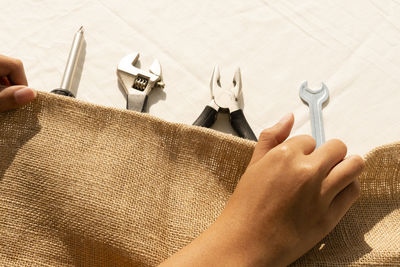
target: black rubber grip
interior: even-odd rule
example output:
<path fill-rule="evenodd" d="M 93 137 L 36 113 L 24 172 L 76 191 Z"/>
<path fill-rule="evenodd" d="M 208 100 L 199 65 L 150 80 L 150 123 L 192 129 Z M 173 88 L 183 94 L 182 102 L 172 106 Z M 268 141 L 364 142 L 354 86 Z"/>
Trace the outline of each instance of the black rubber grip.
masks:
<path fill-rule="evenodd" d="M 218 111 L 211 107 L 207 105 L 204 109 L 203 111 L 193 124 L 194 125 L 199 126 L 206 127 L 208 128 L 212 126 L 216 120 L 216 118 Z"/>
<path fill-rule="evenodd" d="M 71 97 L 75 98 L 75 97 L 70 91 L 63 89 L 55 89 L 50 92 L 52 93 L 65 96 Z"/>
<path fill-rule="evenodd" d="M 251 140 L 256 141 L 257 141 L 257 139 L 251 128 L 248 123 L 244 115 L 243 111 L 240 109 L 231 113 L 230 112 L 230 116 L 231 124 L 233 128 L 237 133 L 240 137 Z"/>

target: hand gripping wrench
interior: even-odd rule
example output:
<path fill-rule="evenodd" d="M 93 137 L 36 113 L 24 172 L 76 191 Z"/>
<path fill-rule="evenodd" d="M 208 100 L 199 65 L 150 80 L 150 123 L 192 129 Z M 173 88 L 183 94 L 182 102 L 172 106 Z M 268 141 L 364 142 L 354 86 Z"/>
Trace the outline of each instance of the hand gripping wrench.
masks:
<path fill-rule="evenodd" d="M 308 88 L 308 84 L 306 80 L 302 84 L 300 88 L 300 98 L 308 104 L 310 112 L 312 135 L 316 141 L 316 147 L 318 147 L 325 142 L 325 137 L 323 124 L 322 113 L 322 105 L 328 100 L 329 96 L 329 92 L 327 87 L 323 82 L 320 89 L 316 91 L 312 91 L 312 90 Z"/>
<path fill-rule="evenodd" d="M 161 66 L 158 60 L 155 59 L 149 69 L 149 71 L 143 70 L 138 67 L 139 53 L 135 52 L 124 57 L 120 62 L 117 69 L 117 73 L 119 81 L 123 87 L 127 95 L 127 109 L 136 111 L 143 112 L 147 101 L 148 96 L 152 88 L 156 86 L 164 87 L 164 83 L 162 81 L 162 77 Z"/>

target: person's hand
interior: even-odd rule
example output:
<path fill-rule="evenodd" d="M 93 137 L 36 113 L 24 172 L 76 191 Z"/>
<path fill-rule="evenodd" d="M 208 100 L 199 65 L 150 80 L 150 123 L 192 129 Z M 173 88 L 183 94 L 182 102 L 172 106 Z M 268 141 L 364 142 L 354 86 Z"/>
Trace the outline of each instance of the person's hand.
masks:
<path fill-rule="evenodd" d="M 317 149 L 315 141 L 312 137 L 304 135 L 291 138 L 286 141 L 294 122 L 293 114 L 286 116 L 274 126 L 263 131 L 255 148 L 251 161 L 222 213 L 213 225 L 190 244 L 167 260 L 162 266 L 285 266 L 296 260 L 315 245 L 335 227 L 359 195 L 360 189 L 356 178 L 362 171 L 364 164 L 363 158 L 356 156 L 346 157 L 347 147 L 340 140 L 330 140 Z"/>
<path fill-rule="evenodd" d="M 0 112 L 1 112 L 16 108 L 26 104 L 33 100 L 37 95 L 36 91 L 32 89 L 27 87 L 28 85 L 22 62 L 20 60 L 0 55 Z"/>

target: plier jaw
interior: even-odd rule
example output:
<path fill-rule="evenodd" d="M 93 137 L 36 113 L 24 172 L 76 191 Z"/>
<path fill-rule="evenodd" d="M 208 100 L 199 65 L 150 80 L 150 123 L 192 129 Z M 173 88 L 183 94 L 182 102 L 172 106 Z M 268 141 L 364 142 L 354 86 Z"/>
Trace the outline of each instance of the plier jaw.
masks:
<path fill-rule="evenodd" d="M 242 82 L 240 69 L 238 67 L 235 72 L 233 80 L 233 87 L 224 90 L 221 86 L 219 65 L 215 65 L 210 82 L 211 101 L 205 108 L 193 125 L 201 126 L 209 128 L 213 125 L 216 120 L 217 114 L 220 111 L 230 113 L 230 121 L 233 128 L 237 133 L 241 137 L 252 140 L 257 141 L 257 139 L 249 125 L 239 104 L 239 98 L 242 93 Z"/>
<path fill-rule="evenodd" d="M 235 111 L 240 109 L 238 100 L 242 92 L 242 84 L 241 73 L 240 68 L 237 68 L 234 75 L 232 83 L 234 85 L 228 89 L 224 89 L 221 87 L 220 74 L 220 70 L 218 65 L 216 65 L 213 71 L 210 83 L 210 88 L 212 100 L 219 109 L 219 110 L 231 113 Z"/>

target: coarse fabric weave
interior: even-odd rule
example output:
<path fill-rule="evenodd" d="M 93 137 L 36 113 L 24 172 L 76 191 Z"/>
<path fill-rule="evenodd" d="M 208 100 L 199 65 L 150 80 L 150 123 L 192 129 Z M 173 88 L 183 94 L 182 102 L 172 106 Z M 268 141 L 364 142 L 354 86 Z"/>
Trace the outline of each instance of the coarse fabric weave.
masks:
<path fill-rule="evenodd" d="M 165 122 L 149 115 L 103 107 L 82 102 L 74 99 L 40 92 L 34 102 L 20 109 L 0 114 L 0 266 L 154 266 L 190 242 L 209 226 L 218 217 L 250 160 L 255 143 L 202 128 Z M 366 156 L 366 168 L 360 178 L 362 192 L 360 198 L 334 230 L 314 248 L 292 265 L 299 266 L 357 266 L 361 265 L 400 266 L 400 143 L 377 148 Z"/>

